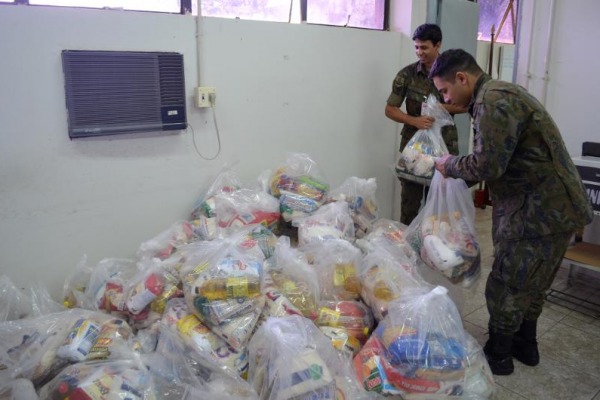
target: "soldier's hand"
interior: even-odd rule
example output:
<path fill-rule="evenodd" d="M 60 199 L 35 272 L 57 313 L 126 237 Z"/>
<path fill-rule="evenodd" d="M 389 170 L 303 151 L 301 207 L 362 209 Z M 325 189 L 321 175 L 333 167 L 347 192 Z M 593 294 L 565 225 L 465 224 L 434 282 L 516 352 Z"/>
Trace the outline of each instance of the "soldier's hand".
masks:
<path fill-rule="evenodd" d="M 434 117 L 428 116 L 421 116 L 417 117 L 414 117 L 414 121 L 413 125 L 417 128 L 421 130 L 424 129 L 430 129 L 432 126 L 435 119 Z"/>
<path fill-rule="evenodd" d="M 447 154 L 435 159 L 435 168 L 445 177 L 447 177 L 445 168 L 446 164 L 451 157 L 454 157 L 450 154 Z"/>

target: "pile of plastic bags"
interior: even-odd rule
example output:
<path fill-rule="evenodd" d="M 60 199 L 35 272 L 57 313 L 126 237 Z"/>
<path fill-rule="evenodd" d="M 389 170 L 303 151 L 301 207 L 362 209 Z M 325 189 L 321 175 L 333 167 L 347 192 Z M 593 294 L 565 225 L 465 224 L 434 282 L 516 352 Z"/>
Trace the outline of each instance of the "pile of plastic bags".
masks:
<path fill-rule="evenodd" d="M 107 258 L 91 266 L 84 257 L 65 280 L 62 305 L 53 301 L 43 287 L 34 288 L 29 296 L 16 288 L 7 277 L 0 277 L 0 398 L 19 399 L 303 399 L 448 398 L 490 399 L 495 384 L 479 345 L 464 330 L 455 300 L 447 292 L 477 278 L 478 246 L 471 228 L 474 209 L 457 209 L 447 202 L 444 210 L 424 211 L 414 226 L 406 227 L 393 221 L 377 219 L 376 185 L 374 179 L 350 178 L 333 191 L 313 161 L 306 154 L 291 154 L 275 172 L 266 171 L 255 187 L 245 187 L 230 169 L 222 170 L 185 220 L 179 221 L 139 245 L 134 259 Z M 438 256 L 446 247 L 450 254 L 441 256 L 452 267 L 440 268 Z M 428 278 L 434 270 L 437 282 Z"/>

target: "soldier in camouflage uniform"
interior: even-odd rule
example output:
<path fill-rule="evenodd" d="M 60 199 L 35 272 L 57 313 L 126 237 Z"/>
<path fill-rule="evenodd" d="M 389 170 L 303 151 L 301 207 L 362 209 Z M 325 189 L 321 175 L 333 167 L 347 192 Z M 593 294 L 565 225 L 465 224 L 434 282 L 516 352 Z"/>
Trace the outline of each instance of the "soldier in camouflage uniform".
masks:
<path fill-rule="evenodd" d="M 401 135 L 400 153 L 419 129 L 431 129 L 433 117 L 421 116 L 421 108 L 429 94 L 434 94 L 442 104 L 443 100 L 432 82 L 428 77 L 429 70 L 437 57 L 441 46 L 442 34 L 441 30 L 436 24 L 423 24 L 416 29 L 412 38 L 415 44 L 416 53 L 419 59 L 416 63 L 411 64 L 399 71 L 393 82 L 392 91 L 387 100 L 385 115 L 392 120 L 404 124 Z M 401 215 L 400 222 L 409 225 L 418 213 L 423 195 L 424 185 L 401 179 L 402 188 L 401 201 Z M 458 138 L 456 126 L 444 126 L 442 130 L 442 135 L 450 154 L 458 154 Z M 459 108 L 448 105 L 443 105 L 451 114 L 465 112 L 467 108 Z M 406 99 L 406 114 L 399 108 Z"/>
<path fill-rule="evenodd" d="M 493 221 L 492 232 L 495 260 L 487 282 L 485 294 L 489 317 L 490 338 L 484 347 L 492 372 L 499 375 L 509 375 L 513 370 L 512 356 L 530 367 L 539 364 L 539 355 L 536 339 L 537 320 L 541 313 L 546 291 L 550 288 L 572 235 L 576 229 L 592 222 L 593 212 L 580 177 L 568 153 L 557 126 L 543 106 L 520 86 L 510 83 L 494 80 L 480 69 L 473 57 L 463 50 L 448 50 L 439 56 L 430 73 L 436 86 L 447 102 L 459 105 L 468 105 L 474 128 L 474 152 L 464 157 L 444 156 L 436 161 L 436 169 L 446 176 L 473 181 L 486 181 L 490 191 L 493 207 Z"/>

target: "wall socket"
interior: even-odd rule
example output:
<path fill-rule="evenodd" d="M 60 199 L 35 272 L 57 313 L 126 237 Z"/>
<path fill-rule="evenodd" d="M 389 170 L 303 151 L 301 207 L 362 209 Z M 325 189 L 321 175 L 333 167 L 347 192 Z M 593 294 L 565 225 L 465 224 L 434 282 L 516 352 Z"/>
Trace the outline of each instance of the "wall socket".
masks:
<path fill-rule="evenodd" d="M 195 103 L 196 107 L 200 108 L 204 108 L 214 106 L 214 100 L 216 96 L 216 87 L 195 87 Z"/>

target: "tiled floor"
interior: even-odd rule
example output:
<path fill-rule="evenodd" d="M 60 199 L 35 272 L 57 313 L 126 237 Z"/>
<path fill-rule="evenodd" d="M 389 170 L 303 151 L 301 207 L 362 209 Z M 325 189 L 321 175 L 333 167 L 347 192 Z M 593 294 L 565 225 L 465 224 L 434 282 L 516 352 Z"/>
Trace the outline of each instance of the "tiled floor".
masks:
<path fill-rule="evenodd" d="M 551 400 L 600 400 L 600 318 L 594 318 L 554 303 L 547 302 L 538 324 L 538 338 L 541 361 L 537 367 L 528 367 L 515 360 L 515 372 L 509 376 L 495 376 L 497 386 L 494 400 Z M 461 308 L 465 329 L 471 333 L 482 346 L 487 339 L 487 324 L 489 316 L 485 304 L 484 294 L 485 282 L 493 260 L 493 252 L 491 240 L 491 208 L 487 206 L 485 210 L 477 209 L 476 213 L 477 231 L 481 247 L 483 272 L 482 277 L 476 286 L 468 290 L 464 290 Z M 565 282 L 568 274 L 565 264 L 558 273 L 553 286 L 558 289 L 585 298 L 593 303 L 600 304 L 600 274 L 582 269 L 575 272 L 570 286 Z M 587 309 L 580 309 L 597 316 L 600 311 L 590 313 Z M 577 309 L 577 304 L 569 306 Z"/>

